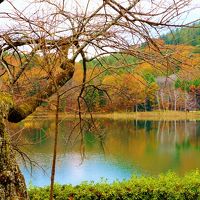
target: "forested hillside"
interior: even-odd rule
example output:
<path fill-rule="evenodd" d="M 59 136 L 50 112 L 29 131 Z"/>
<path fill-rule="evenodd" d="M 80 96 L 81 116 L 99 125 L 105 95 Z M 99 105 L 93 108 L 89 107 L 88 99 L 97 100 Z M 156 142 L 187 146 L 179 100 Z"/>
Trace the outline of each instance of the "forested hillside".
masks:
<path fill-rule="evenodd" d="M 150 46 L 143 45 L 131 48 L 139 49 L 143 51 L 144 54 L 149 53 L 158 58 L 156 62 L 153 63 L 148 61 L 141 60 L 132 56 L 121 53 L 111 55 L 103 56 L 88 63 L 93 73 L 99 70 L 100 75 L 97 79 L 93 79 L 92 84 L 97 81 L 100 89 L 89 87 L 86 93 L 86 99 L 91 110 L 144 110 L 164 109 L 177 110 L 198 110 L 200 106 L 200 72 L 199 68 L 200 46 L 200 23 L 194 25 L 194 28 L 186 28 L 177 29 L 161 37 L 161 39 L 151 39 L 154 41 L 154 45 Z M 172 59 L 167 63 L 159 62 L 159 55 L 156 55 L 156 48 L 159 48 L 162 53 L 166 58 L 170 55 Z M 111 104 L 106 94 L 100 92 L 102 88 L 106 90 L 112 101 Z M 102 72 L 106 69 L 106 74 Z"/>
<path fill-rule="evenodd" d="M 195 47 L 192 52 L 193 53 L 200 53 L 200 23 L 196 23 L 198 24 L 195 24 L 191 27 L 179 28 L 175 30 L 174 30 L 170 33 L 164 34 L 166 35 L 161 36 L 161 41 L 163 40 L 166 45 L 180 45 L 195 46 Z M 101 58 L 98 60 L 94 60 L 90 62 L 90 65 L 93 66 L 100 66 L 105 64 L 110 65 L 115 65 L 119 63 L 119 61 L 125 61 L 127 65 L 128 64 L 133 64 L 138 60 L 132 56 L 123 55 L 119 54 L 114 54 L 116 55 L 106 56 L 105 56 Z"/>
<path fill-rule="evenodd" d="M 200 23 L 193 25 L 193 28 L 180 28 L 173 31 L 172 32 L 162 36 L 162 38 L 165 42 L 167 44 L 185 44 L 195 46 L 199 46 L 200 44 Z"/>
<path fill-rule="evenodd" d="M 200 28 L 191 29 L 187 28 L 183 28 L 175 31 L 171 34 L 167 34 L 161 39 L 152 39 L 152 45 L 141 45 L 129 47 L 139 52 L 143 58 L 137 58 L 133 55 L 129 55 L 122 51 L 121 53 L 106 54 L 88 62 L 87 63 L 86 78 L 85 89 L 83 93 L 83 97 L 85 102 L 85 109 L 97 112 L 124 111 L 132 111 L 169 110 L 198 110 L 200 106 L 200 51 L 198 51 L 200 42 L 197 38 L 200 37 Z M 20 95 L 22 95 L 22 91 L 31 97 L 41 89 L 45 83 L 45 80 L 49 78 L 48 74 L 41 70 L 45 65 L 45 60 L 43 56 L 38 54 L 31 58 L 29 63 L 29 67 L 24 75 L 18 80 L 22 82 L 23 91 L 19 86 L 13 89 Z M 68 91 L 71 87 L 75 88 L 67 98 L 62 98 L 61 103 L 60 111 L 65 111 L 70 112 L 77 109 L 77 102 L 76 97 L 80 92 L 80 86 L 82 83 L 84 71 L 82 61 L 75 64 L 75 72 L 70 84 L 63 87 L 63 91 Z M 4 61 L 12 64 L 14 70 L 20 61 L 16 56 L 5 52 Z M 0 65 L 1 82 L 3 83 L 7 81 L 9 77 L 3 71 L 4 67 Z M 60 58 L 50 53 L 49 57 L 54 58 L 56 67 L 60 62 Z M 31 92 L 27 91 L 29 82 L 33 83 Z M 50 104 L 44 103 L 42 104 L 49 107 L 44 109 L 51 109 Z M 155 61 L 148 57 L 145 55 L 150 55 L 156 59 Z M 161 51 L 162 54 L 158 53 L 157 48 Z M 175 44 L 178 40 L 180 44 Z M 28 75 L 29 79 L 25 80 Z M 22 58 L 20 62 L 24 62 Z"/>

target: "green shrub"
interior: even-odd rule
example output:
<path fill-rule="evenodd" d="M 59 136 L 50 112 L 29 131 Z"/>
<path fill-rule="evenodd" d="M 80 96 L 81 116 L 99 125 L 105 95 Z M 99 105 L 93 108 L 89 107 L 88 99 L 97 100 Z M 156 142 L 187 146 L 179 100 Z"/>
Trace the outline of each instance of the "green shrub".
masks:
<path fill-rule="evenodd" d="M 200 174 L 199 169 L 195 171 L 187 174 L 183 177 L 179 177 L 174 172 L 170 172 L 165 175 L 160 175 L 157 177 L 132 177 L 131 179 L 122 181 L 116 181 L 111 184 L 104 182 L 99 183 L 89 182 L 91 183 L 85 182 L 81 184 L 76 186 L 68 185 L 63 185 L 55 184 L 54 195 L 55 200 L 96 200 L 100 199 L 105 200 L 130 200 L 147 200 L 151 199 L 156 200 L 196 200 L 200 199 Z M 37 187 L 30 187 L 29 190 L 30 200 L 45 200 L 49 199 L 49 187 L 45 187 L 41 188 Z"/>

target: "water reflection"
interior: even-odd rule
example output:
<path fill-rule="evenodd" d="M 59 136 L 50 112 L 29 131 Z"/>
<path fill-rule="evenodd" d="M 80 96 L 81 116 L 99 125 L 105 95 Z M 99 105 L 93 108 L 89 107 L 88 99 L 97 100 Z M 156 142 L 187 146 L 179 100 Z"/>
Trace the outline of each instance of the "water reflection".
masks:
<path fill-rule="evenodd" d="M 104 155 L 92 155 L 88 157 L 82 162 L 80 154 L 72 153 L 69 155 L 60 155 L 57 162 L 56 175 L 55 183 L 56 182 L 63 184 L 69 183 L 75 185 L 76 185 L 84 181 L 92 181 L 99 182 L 102 180 L 108 180 L 110 183 L 117 179 L 119 180 L 126 179 L 130 178 L 131 174 L 138 174 L 137 170 L 134 170 L 134 167 L 126 165 L 120 164 L 116 161 L 105 160 Z M 46 162 L 47 163 L 43 163 L 44 155 L 37 154 L 37 161 L 40 161 L 40 165 L 42 165 L 45 170 L 45 172 L 41 170 L 34 168 L 32 172 L 32 177 L 29 172 L 21 166 L 23 173 L 25 174 L 26 182 L 34 185 L 41 186 L 46 185 L 50 183 L 50 171 L 51 173 L 50 164 L 51 166 L 50 160 L 50 156 Z"/>
<path fill-rule="evenodd" d="M 177 173 L 182 174 L 193 169 L 200 168 L 200 160 L 198 159 L 200 155 L 200 121 L 139 121 L 141 120 L 127 121 L 99 120 L 97 124 L 99 132 L 93 132 L 92 129 L 87 129 L 84 134 L 83 139 L 86 156 L 82 164 L 82 158 L 80 152 L 80 144 L 81 140 L 78 130 L 70 133 L 76 123 L 72 120 L 60 122 L 58 153 L 58 160 L 56 177 L 56 181 L 63 184 L 66 183 L 77 184 L 82 181 L 89 180 L 100 181 L 101 177 L 107 178 L 111 182 L 117 179 L 121 180 L 125 178 L 129 178 L 132 174 L 156 174 L 170 170 L 176 171 Z M 20 166 L 25 175 L 26 181 L 38 186 L 49 184 L 52 154 L 54 125 L 53 121 L 47 120 L 40 121 L 36 120 L 31 120 L 20 124 L 18 128 L 15 127 L 15 131 L 23 127 L 27 127 L 21 133 L 21 137 L 17 136 L 21 144 L 30 143 L 35 145 L 27 145 L 23 146 L 23 150 L 34 160 L 38 162 L 45 170 L 46 174 L 39 168 L 34 168 L 32 178 L 22 165 Z"/>

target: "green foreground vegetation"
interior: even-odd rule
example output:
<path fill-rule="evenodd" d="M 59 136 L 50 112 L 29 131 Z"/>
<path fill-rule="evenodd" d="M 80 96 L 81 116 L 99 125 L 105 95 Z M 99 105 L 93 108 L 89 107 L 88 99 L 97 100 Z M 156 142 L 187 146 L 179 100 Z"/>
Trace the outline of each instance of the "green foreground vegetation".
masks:
<path fill-rule="evenodd" d="M 192 200 L 196 200 L 200 199 L 200 171 L 197 170 L 187 174 L 183 177 L 180 177 L 175 174 L 176 173 L 170 172 L 164 175 L 160 175 L 157 177 L 133 177 L 129 180 L 125 180 L 121 182 L 117 181 L 110 184 L 105 181 L 99 183 L 89 182 L 91 183 L 85 182 L 77 186 L 67 185 L 55 185 L 54 192 L 54 198 L 57 200 L 74 200 L 78 199 L 85 200 L 95 200 L 100 199 L 109 200 L 113 199 L 115 200 L 119 199 L 146 200 L 153 199 L 157 200 L 158 199 L 163 200 L 167 199 L 172 200 L 179 200 L 183 199 Z M 49 186 L 41 188 L 31 186 L 29 189 L 30 200 L 49 200 Z"/>

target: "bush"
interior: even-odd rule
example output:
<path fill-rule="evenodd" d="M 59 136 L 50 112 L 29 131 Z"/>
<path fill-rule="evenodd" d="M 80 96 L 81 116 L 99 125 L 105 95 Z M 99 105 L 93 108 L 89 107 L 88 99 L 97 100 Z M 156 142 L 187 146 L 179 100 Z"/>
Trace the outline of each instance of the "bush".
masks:
<path fill-rule="evenodd" d="M 195 171 L 190 173 L 181 178 L 174 173 L 170 172 L 165 175 L 160 175 L 157 177 L 133 177 L 129 180 L 125 180 L 121 182 L 116 181 L 111 184 L 104 182 L 99 183 L 89 182 L 91 183 L 85 182 L 77 186 L 67 185 L 62 185 L 56 184 L 54 191 L 54 198 L 57 200 L 96 200 L 100 199 L 105 200 L 130 200 L 147 200 L 151 199 L 156 200 L 182 200 L 180 199 L 189 200 L 200 200 L 200 174 L 199 169 Z M 49 200 L 49 186 L 41 188 L 35 187 L 30 187 L 29 190 L 30 200 Z"/>

